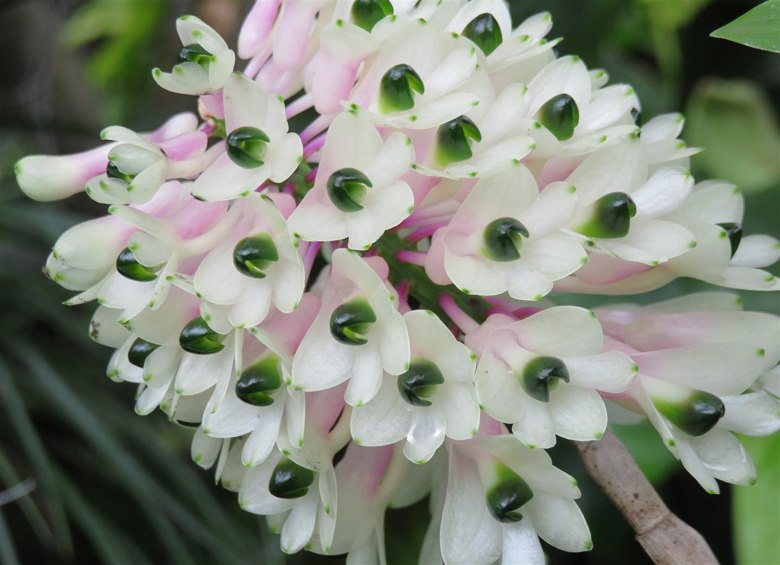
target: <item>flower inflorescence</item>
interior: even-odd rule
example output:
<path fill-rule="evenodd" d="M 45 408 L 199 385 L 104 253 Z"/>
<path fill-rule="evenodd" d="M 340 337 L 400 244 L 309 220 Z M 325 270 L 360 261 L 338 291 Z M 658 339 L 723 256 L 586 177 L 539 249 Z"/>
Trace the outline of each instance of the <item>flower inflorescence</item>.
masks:
<path fill-rule="evenodd" d="M 430 496 L 431 521 L 420 562 L 475 563 L 545 561 L 537 536 L 568 552 L 592 548 L 588 527 L 574 500 L 581 496 L 574 479 L 555 467 L 546 452 L 559 438 L 598 441 L 609 424 L 650 420 L 669 449 L 706 490 L 717 493 L 719 481 L 750 484 L 756 472 L 733 432 L 766 436 L 780 428 L 780 325 L 773 315 L 743 311 L 731 292 L 706 292 L 643 307 L 622 303 L 592 310 L 554 303 L 557 291 L 608 295 L 644 293 L 684 276 L 735 289 L 779 290 L 780 282 L 761 268 L 780 259 L 780 244 L 766 235 L 742 235 L 743 199 L 737 187 L 721 181 L 694 183 L 687 161 L 696 151 L 677 139 L 684 121 L 677 113 L 636 124 L 640 103 L 630 86 L 609 84 L 605 71 L 589 71 L 578 57 L 556 57 L 549 13 L 536 15 L 513 29 L 506 4 L 493 0 L 409 2 L 398 0 L 313 1 L 257 0 L 240 31 L 237 56 L 249 61 L 243 72 L 234 72 L 235 54 L 213 29 L 192 15 L 177 20 L 183 51 L 170 72 L 152 71 L 158 84 L 169 91 L 198 97 L 198 114 L 176 114 L 154 132 L 139 134 L 115 125 L 103 131 L 101 147 L 74 156 L 27 156 L 16 165 L 18 183 L 31 198 L 48 201 L 82 193 L 108 206 L 109 215 L 77 225 L 60 236 L 45 266 L 48 276 L 76 294 L 68 304 L 98 301 L 90 335 L 115 350 L 107 372 L 113 380 L 138 383 L 137 413 L 148 414 L 159 407 L 175 422 L 196 426 L 192 458 L 237 495 L 243 509 L 267 516 L 287 552 L 349 553 L 354 562 L 384 561 L 384 513 Z M 312 119 L 299 133 L 291 133 L 287 120 L 303 113 Z"/>

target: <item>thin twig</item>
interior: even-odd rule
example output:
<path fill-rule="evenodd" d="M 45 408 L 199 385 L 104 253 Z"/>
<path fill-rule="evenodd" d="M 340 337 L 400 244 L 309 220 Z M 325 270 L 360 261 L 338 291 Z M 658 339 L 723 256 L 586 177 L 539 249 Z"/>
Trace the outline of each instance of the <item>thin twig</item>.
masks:
<path fill-rule="evenodd" d="M 604 491 L 636 532 L 636 538 L 648 555 L 655 563 L 663 565 L 708 565 L 719 563 L 706 541 L 697 531 L 674 515 L 664 503 L 642 472 L 622 442 L 608 430 L 599 442 L 576 442 L 588 473 Z"/>

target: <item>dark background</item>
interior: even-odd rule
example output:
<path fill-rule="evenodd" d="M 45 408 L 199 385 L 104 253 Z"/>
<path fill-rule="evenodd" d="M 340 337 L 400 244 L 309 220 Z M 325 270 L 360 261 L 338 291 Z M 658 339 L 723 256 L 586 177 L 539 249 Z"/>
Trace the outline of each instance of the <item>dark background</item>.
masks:
<path fill-rule="evenodd" d="M 170 425 L 160 412 L 141 419 L 132 412 L 134 387 L 103 379 L 109 352 L 87 339 L 87 325 L 93 306 L 66 309 L 61 303 L 69 295 L 42 276 L 40 269 L 56 237 L 68 226 L 105 211 L 82 195 L 57 203 L 40 204 L 25 200 L 13 181 L 12 164 L 27 153 L 69 153 L 97 145 L 100 128 L 116 122 L 138 130 L 154 128 L 173 112 L 195 109 L 193 99 L 163 92 L 151 81 L 150 68 L 170 66 L 180 46 L 173 26 L 176 16 L 194 12 L 219 30 L 231 45 L 248 2 L 227 0 L 0 0 L 0 192 L 0 491 L 32 476 L 38 485 L 29 497 L 0 507 L 0 563 L 271 563 L 285 560 L 261 518 L 240 511 L 233 495 L 213 485 L 210 473 L 201 471 L 189 459 L 190 430 Z M 689 118 L 684 137 L 707 151 L 692 163 L 697 177 L 722 176 L 739 184 L 748 196 L 746 233 L 765 232 L 778 236 L 779 191 L 777 113 L 780 108 L 780 56 L 708 37 L 710 32 L 736 18 L 758 2 L 731 0 L 518 0 L 511 2 L 515 22 L 544 9 L 552 12 L 555 25 L 549 37 L 565 37 L 558 51 L 579 54 L 589 66 L 606 68 L 614 82 L 631 82 L 643 102 L 643 119 L 668 111 L 684 110 Z M 732 489 L 724 484 L 721 496 L 708 496 L 665 450 L 651 430 L 642 426 L 618 431 L 675 513 L 701 531 L 723 563 L 736 562 L 735 541 L 743 562 L 780 555 L 778 536 L 778 438 L 748 445 L 761 463 L 759 487 Z M 630 529 L 584 472 L 573 447 L 562 441 L 551 453 L 556 464 L 577 478 L 584 494 L 580 502 L 593 534 L 595 550 L 584 555 L 549 551 L 551 563 L 648 563 Z M 427 523 L 426 503 L 387 515 L 389 562 L 412 563 Z M 748 308 L 778 312 L 777 296 L 742 292 Z M 679 281 L 640 300 L 664 298 L 704 287 L 691 281 Z M 341 561 L 301 554 L 286 559 L 292 563 Z"/>

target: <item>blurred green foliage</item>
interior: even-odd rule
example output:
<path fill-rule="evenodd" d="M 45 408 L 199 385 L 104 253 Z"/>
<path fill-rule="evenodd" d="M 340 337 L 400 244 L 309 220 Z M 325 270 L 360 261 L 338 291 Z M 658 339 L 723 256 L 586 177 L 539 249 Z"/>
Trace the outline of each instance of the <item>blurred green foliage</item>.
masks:
<path fill-rule="evenodd" d="M 132 389 L 101 378 L 109 353 L 89 341 L 86 334 L 90 308 L 65 309 L 60 303 L 68 296 L 39 273 L 47 252 L 61 231 L 99 210 L 84 198 L 57 204 L 24 202 L 10 175 L 12 162 L 26 152 L 73 151 L 97 143 L 97 124 L 81 123 L 89 138 L 55 129 L 57 113 L 40 114 L 48 106 L 34 96 L 44 89 L 35 86 L 32 96 L 4 106 L 0 95 L 0 304 L 4 317 L 4 336 L 0 347 L 0 491 L 33 476 L 38 485 L 31 495 L 0 507 L 0 562 L 211 563 L 268 563 L 284 561 L 261 519 L 240 511 L 233 495 L 210 484 L 210 477 L 189 461 L 190 431 L 170 425 L 160 413 L 141 419 L 132 411 Z M 559 52 L 580 54 L 589 66 L 606 68 L 614 82 L 631 82 L 643 102 L 643 119 L 685 107 L 689 115 L 685 137 L 704 150 L 691 164 L 697 177 L 723 177 L 748 191 L 746 233 L 761 231 L 779 235 L 780 190 L 777 112 L 780 102 L 778 58 L 707 36 L 757 3 L 723 0 L 509 0 L 516 21 L 543 10 L 551 11 L 555 25 L 551 37 L 564 36 Z M 182 107 L 194 111 L 194 101 L 154 89 L 148 69 L 175 57 L 174 17 L 196 7 L 186 0 L 80 0 L 58 33 L 71 51 L 44 54 L 84 63 L 80 91 L 65 93 L 76 98 L 103 93 L 92 113 L 137 129 L 146 129 Z M 760 474 L 757 487 L 726 488 L 720 498 L 707 496 L 674 460 L 648 425 L 616 429 L 673 510 L 703 532 L 723 562 L 732 561 L 731 531 L 741 564 L 780 563 L 777 533 L 780 529 L 780 437 L 746 441 Z M 553 563 L 643 563 L 647 560 L 623 520 L 585 473 L 574 448 L 562 441 L 552 452 L 555 463 L 578 478 L 583 492 L 581 504 L 594 532 L 595 551 L 588 554 L 566 554 L 548 549 Z M 387 514 L 389 562 L 409 563 L 419 546 L 427 518 L 426 500 L 412 507 Z M 710 288 L 694 281 L 681 280 L 636 300 L 646 302 Z M 742 292 L 748 308 L 778 312 L 778 296 Z M 306 554 L 286 558 L 292 563 L 331 562 Z M 592 306 L 603 299 L 567 296 L 560 299 Z M 24 68 L 13 76 L 25 81 L 33 70 Z M 729 527 L 730 492 L 733 496 L 734 526 Z"/>

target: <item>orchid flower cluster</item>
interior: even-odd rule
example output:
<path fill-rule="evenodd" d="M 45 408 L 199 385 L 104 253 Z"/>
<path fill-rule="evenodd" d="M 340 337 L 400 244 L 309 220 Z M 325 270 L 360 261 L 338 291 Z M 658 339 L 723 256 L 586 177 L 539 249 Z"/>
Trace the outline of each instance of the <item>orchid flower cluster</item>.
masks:
<path fill-rule="evenodd" d="M 546 452 L 559 438 L 597 442 L 610 424 L 649 420 L 672 453 L 708 492 L 718 492 L 718 480 L 744 485 L 755 481 L 755 468 L 734 434 L 769 435 L 780 427 L 780 324 L 774 315 L 741 311 L 740 298 L 729 292 L 707 292 L 642 307 L 622 303 L 592 310 L 554 303 L 555 293 L 634 294 L 658 288 L 680 276 L 735 289 L 778 291 L 780 281 L 762 269 L 780 259 L 780 242 L 766 235 L 742 235 L 743 196 L 727 181 L 695 182 L 687 168 L 693 150 L 678 139 L 684 118 L 670 113 L 637 126 L 640 104 L 631 86 L 610 84 L 604 70 L 589 70 L 577 56 L 557 57 L 546 12 L 513 27 L 507 6 L 500 0 L 257 0 L 242 26 L 236 54 L 248 64 L 236 71 L 236 55 L 215 31 L 193 15 L 176 21 L 183 49 L 169 73 L 154 68 L 153 79 L 167 91 L 196 97 L 198 113 L 176 114 L 151 134 L 110 126 L 97 149 L 69 156 L 27 156 L 15 166 L 19 185 L 31 198 L 49 202 L 82 192 L 108 207 L 108 215 L 75 226 L 60 236 L 45 266 L 47 276 L 76 294 L 66 304 L 98 303 L 89 332 L 96 342 L 114 348 L 107 376 L 138 385 L 136 412 L 144 416 L 159 408 L 174 422 L 195 428 L 192 459 L 237 495 L 242 509 L 266 516 L 286 552 L 348 553 L 348 563 L 384 562 L 384 513 L 428 498 L 431 519 L 419 560 L 424 563 L 545 563 L 540 539 L 567 552 L 589 551 L 592 540 L 579 506 L 577 481 L 554 465 Z M 309 124 L 292 133 L 288 119 Z"/>

